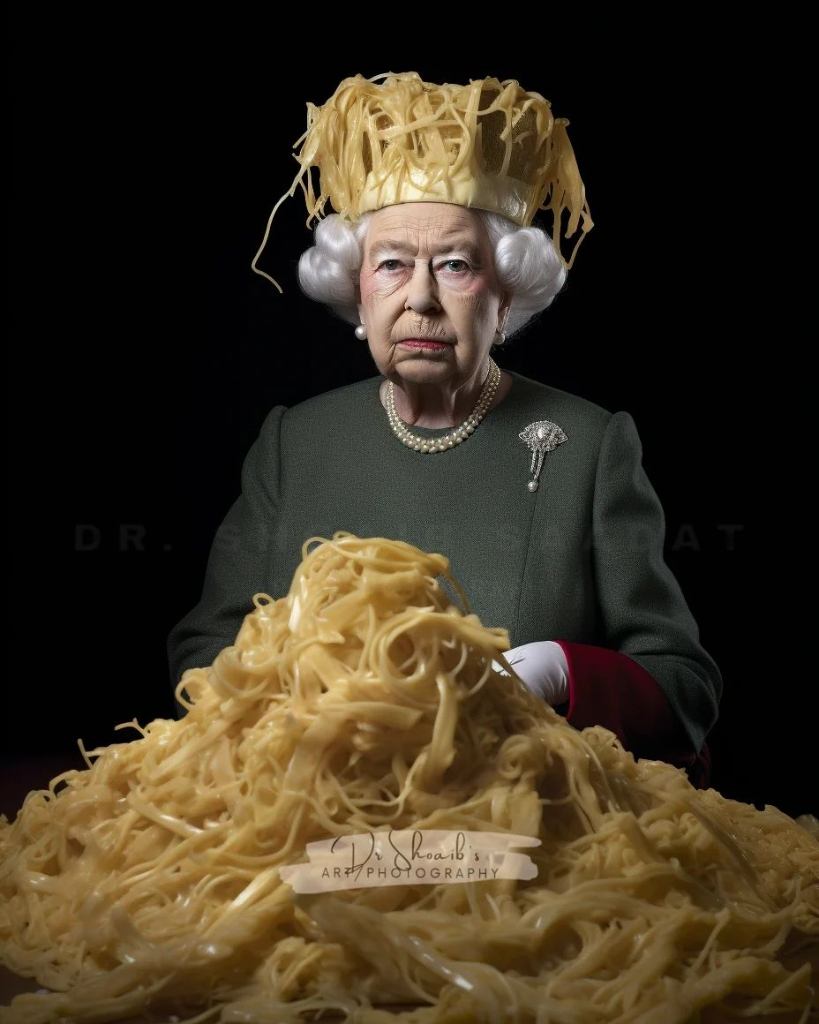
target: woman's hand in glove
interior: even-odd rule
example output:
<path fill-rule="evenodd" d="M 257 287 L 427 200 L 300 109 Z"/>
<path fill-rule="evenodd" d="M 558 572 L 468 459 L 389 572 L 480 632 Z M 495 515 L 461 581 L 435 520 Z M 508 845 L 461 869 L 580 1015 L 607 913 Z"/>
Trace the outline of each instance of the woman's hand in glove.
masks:
<path fill-rule="evenodd" d="M 567 701 L 569 696 L 568 685 L 569 669 L 565 654 L 561 646 L 552 640 L 525 644 L 504 653 L 506 660 L 530 691 L 540 697 L 552 706 Z M 501 664 L 493 662 L 495 669 L 505 676 L 509 674 Z"/>

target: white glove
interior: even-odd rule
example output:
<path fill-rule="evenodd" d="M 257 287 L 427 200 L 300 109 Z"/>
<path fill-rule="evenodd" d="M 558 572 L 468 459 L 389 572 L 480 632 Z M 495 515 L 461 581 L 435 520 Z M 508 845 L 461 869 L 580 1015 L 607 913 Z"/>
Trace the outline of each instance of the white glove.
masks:
<path fill-rule="evenodd" d="M 530 691 L 551 705 L 559 704 L 569 699 L 568 684 L 569 669 L 565 654 L 561 646 L 552 640 L 525 644 L 506 652 L 504 657 Z M 492 666 L 502 675 L 509 675 L 504 666 L 494 661 Z"/>

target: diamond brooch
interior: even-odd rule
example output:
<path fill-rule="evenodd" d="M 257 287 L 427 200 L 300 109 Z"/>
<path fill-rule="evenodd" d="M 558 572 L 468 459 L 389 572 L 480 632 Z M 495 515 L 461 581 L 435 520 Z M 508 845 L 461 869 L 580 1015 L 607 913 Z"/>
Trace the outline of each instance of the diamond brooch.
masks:
<path fill-rule="evenodd" d="M 532 452 L 531 471 L 532 477 L 526 486 L 531 493 L 537 491 L 545 454 L 564 442 L 568 439 L 564 431 L 556 424 L 548 420 L 541 420 L 529 424 L 519 435 L 520 439 L 525 442 Z"/>

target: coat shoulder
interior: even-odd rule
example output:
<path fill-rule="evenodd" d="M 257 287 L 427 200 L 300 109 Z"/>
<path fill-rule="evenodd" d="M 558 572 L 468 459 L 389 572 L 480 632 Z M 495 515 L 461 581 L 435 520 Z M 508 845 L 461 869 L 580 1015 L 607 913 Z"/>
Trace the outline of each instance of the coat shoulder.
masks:
<path fill-rule="evenodd" d="M 288 408 L 285 414 L 287 425 L 292 428 L 307 427 L 323 421 L 345 422 L 349 412 L 356 409 L 376 391 L 382 378 L 377 375 L 351 384 L 342 386 L 306 399 Z"/>
<path fill-rule="evenodd" d="M 586 398 L 555 387 L 538 382 L 513 371 L 509 371 L 515 379 L 514 389 L 518 389 L 518 399 L 528 415 L 532 415 L 532 420 L 545 419 L 553 421 L 565 431 L 568 436 L 581 435 L 600 438 L 604 434 L 613 415 L 611 411 Z"/>

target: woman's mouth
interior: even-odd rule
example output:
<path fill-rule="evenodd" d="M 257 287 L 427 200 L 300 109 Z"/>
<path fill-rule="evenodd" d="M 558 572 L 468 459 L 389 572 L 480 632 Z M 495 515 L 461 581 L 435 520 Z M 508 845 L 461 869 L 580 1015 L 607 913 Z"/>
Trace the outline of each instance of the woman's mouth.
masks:
<path fill-rule="evenodd" d="M 449 344 L 445 342 L 434 341 L 430 339 L 405 339 L 398 344 L 409 348 L 419 349 L 440 350 L 445 349 Z"/>

